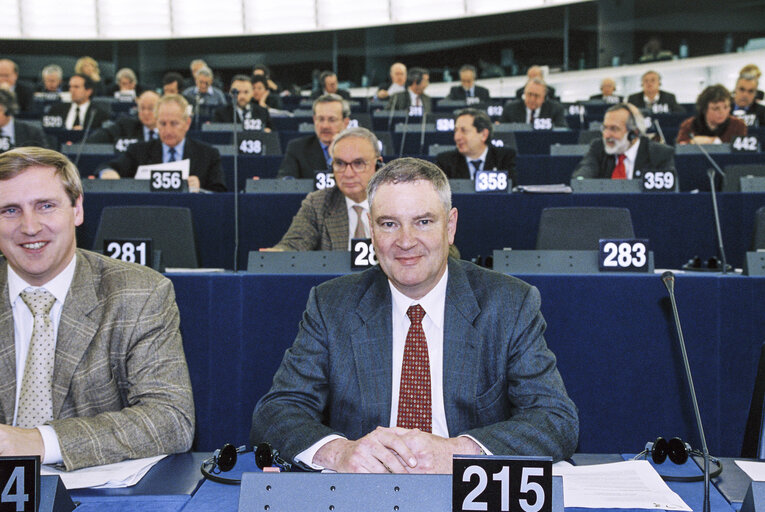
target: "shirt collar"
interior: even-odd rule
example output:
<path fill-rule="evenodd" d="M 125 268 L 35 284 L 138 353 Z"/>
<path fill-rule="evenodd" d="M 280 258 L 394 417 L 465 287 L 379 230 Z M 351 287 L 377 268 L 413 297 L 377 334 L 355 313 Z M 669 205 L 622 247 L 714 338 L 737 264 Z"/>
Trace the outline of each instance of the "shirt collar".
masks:
<path fill-rule="evenodd" d="M 361 202 L 357 203 L 352 200 L 346 196 L 344 196 L 346 204 L 346 206 L 349 212 L 355 206 L 361 206 L 365 211 L 369 211 L 369 208 L 368 199 L 365 199 Z"/>
<path fill-rule="evenodd" d="M 44 288 L 52 294 L 57 300 L 63 304 L 74 276 L 77 258 L 75 253 L 75 255 L 65 269 L 52 279 L 40 287 L 36 287 L 29 284 L 20 277 L 9 264 L 7 267 L 8 273 L 8 285 L 10 302 L 12 305 L 19 296 L 21 292 L 28 288 Z"/>
<path fill-rule="evenodd" d="M 391 292 L 393 312 L 394 315 L 405 316 L 407 311 L 410 306 L 417 304 L 421 305 L 430 319 L 438 329 L 443 329 L 444 323 L 445 297 L 448 278 L 448 265 L 442 277 L 432 290 L 419 300 L 414 300 L 408 297 L 398 290 L 389 280 L 388 282 Z"/>
<path fill-rule="evenodd" d="M 14 127 L 15 126 L 14 119 L 11 115 L 7 124 L 0 129 L 0 134 L 8 136 L 14 143 L 14 136 L 15 132 Z"/>
<path fill-rule="evenodd" d="M 175 146 L 176 156 L 176 160 L 181 160 L 183 157 L 185 145 L 185 137 L 182 141 Z M 163 153 L 163 162 L 169 154 L 170 147 L 164 143 L 162 143 Z"/>
<path fill-rule="evenodd" d="M 640 143 L 640 139 L 638 138 L 634 144 L 626 151 L 624 153 L 626 159 L 634 163 L 636 159 L 636 157 Z"/>

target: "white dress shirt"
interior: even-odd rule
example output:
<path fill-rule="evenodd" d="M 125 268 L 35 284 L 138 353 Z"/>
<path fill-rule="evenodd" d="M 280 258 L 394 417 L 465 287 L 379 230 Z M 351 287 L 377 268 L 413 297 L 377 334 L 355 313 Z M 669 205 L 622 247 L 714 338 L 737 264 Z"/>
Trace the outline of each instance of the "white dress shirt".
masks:
<path fill-rule="evenodd" d="M 625 157 L 624 163 L 625 167 L 625 173 L 626 179 L 632 179 L 634 174 L 636 157 L 640 143 L 639 137 L 632 146 L 624 153 Z"/>
<path fill-rule="evenodd" d="M 5 126 L 0 128 L 0 136 L 8 137 L 11 144 L 15 145 L 15 125 L 13 117 L 9 117 L 9 119 Z"/>
<path fill-rule="evenodd" d="M 79 107 L 81 126 L 85 127 L 86 121 L 86 117 L 91 101 L 87 101 L 79 105 L 73 102 L 72 103 L 68 114 L 65 121 L 65 129 L 72 130 L 74 126 L 77 109 Z"/>
<path fill-rule="evenodd" d="M 470 179 L 473 180 L 475 179 L 475 174 L 479 171 L 485 169 L 486 160 L 488 153 L 488 146 L 486 146 L 482 154 L 477 158 L 470 158 L 466 156 L 464 157 L 466 161 L 468 169 L 470 173 Z M 471 162 L 477 160 L 481 160 L 480 168 L 476 169 Z"/>
<path fill-rule="evenodd" d="M 359 203 L 355 202 L 346 196 L 345 198 L 346 206 L 348 213 L 349 226 L 348 249 L 351 250 L 351 240 L 354 236 L 356 229 L 359 217 L 356 213 L 354 206 L 360 206 L 364 209 L 361 215 L 361 220 L 364 227 L 365 237 L 370 239 L 371 230 L 369 224 L 368 214 L 369 212 L 369 204 L 367 199 Z"/>
<path fill-rule="evenodd" d="M 26 282 L 8 265 L 8 285 L 9 297 L 14 320 L 14 329 L 16 365 L 16 394 L 14 410 L 13 425 L 16 425 L 19 399 L 28 351 L 30 346 L 34 323 L 34 318 L 32 313 L 20 296 L 21 292 L 28 288 L 36 289 L 41 287 L 33 287 Z M 65 269 L 42 287 L 52 294 L 56 300 L 50 311 L 50 315 L 56 340 L 64 302 L 74 276 L 76 265 L 76 255 Z M 40 431 L 43 441 L 45 454 L 42 463 L 47 464 L 56 464 L 62 462 L 59 441 L 52 426 L 46 425 L 41 425 L 36 427 Z"/>

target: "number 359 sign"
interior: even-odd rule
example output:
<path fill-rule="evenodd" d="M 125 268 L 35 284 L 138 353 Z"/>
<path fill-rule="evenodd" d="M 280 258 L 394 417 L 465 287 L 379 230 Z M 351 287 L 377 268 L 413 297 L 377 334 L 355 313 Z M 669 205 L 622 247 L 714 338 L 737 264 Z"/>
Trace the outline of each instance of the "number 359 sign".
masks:
<path fill-rule="evenodd" d="M 481 511 L 514 512 L 552 512 L 552 462 L 549 458 L 537 457 L 508 457 L 486 456 L 463 457 L 455 456 L 453 460 L 452 512 Z"/>

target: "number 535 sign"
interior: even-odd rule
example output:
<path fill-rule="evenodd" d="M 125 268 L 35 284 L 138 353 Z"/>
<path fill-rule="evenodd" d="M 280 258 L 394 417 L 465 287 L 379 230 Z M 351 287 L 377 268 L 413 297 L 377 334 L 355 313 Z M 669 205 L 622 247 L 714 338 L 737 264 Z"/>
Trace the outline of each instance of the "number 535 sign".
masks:
<path fill-rule="evenodd" d="M 458 457 L 453 458 L 452 512 L 480 511 L 513 512 L 552 512 L 552 462 L 549 458 L 535 457 Z"/>

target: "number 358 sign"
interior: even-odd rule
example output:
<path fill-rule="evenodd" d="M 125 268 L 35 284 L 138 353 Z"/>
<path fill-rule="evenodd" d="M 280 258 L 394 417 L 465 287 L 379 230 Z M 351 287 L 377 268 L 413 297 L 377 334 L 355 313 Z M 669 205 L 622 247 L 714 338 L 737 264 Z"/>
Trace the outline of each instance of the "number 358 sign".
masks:
<path fill-rule="evenodd" d="M 514 512 L 552 512 L 552 462 L 549 458 L 525 457 L 457 457 L 453 458 L 452 512 L 481 511 Z"/>

